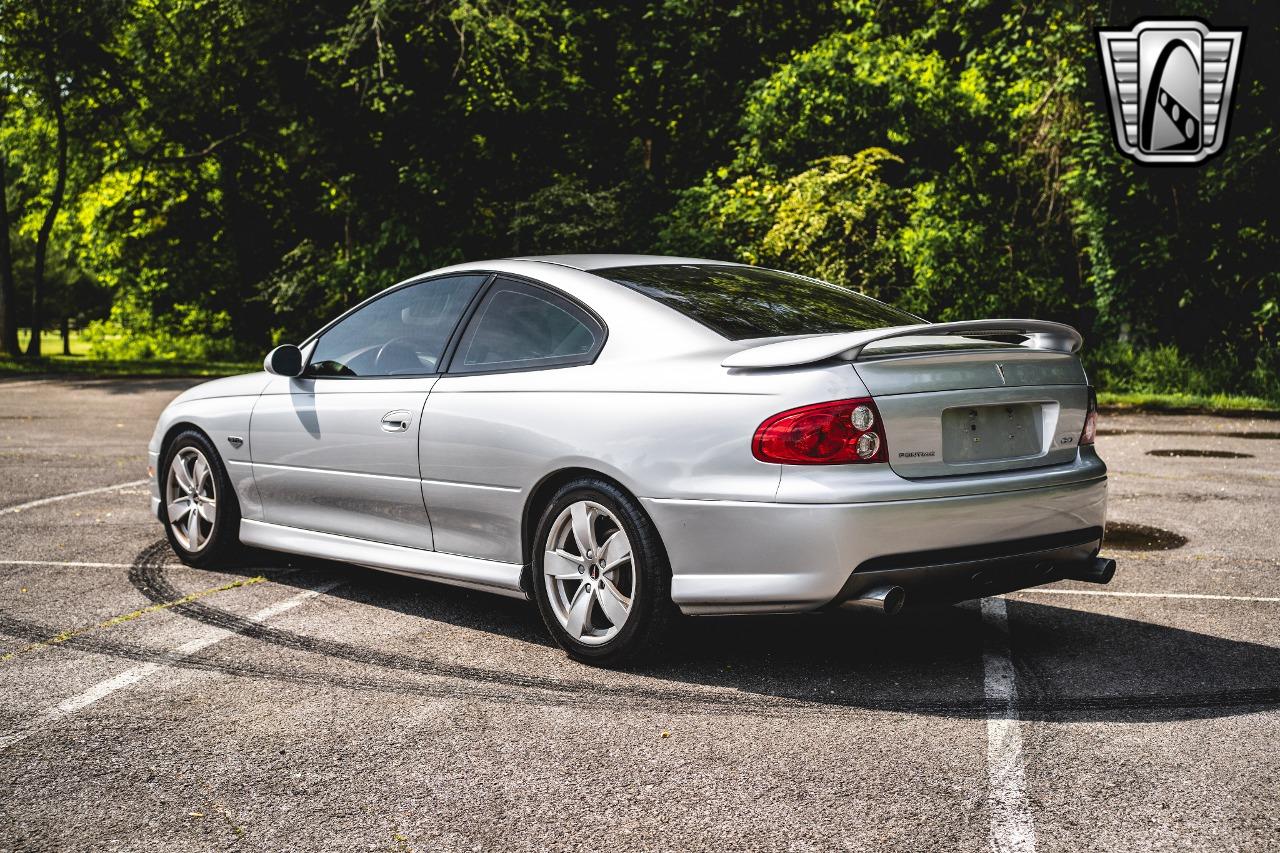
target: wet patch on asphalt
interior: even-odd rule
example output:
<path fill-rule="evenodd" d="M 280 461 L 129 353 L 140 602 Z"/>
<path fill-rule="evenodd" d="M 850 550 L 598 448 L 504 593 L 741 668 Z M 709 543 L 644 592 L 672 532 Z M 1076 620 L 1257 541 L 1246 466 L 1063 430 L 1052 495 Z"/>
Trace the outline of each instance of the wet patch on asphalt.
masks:
<path fill-rule="evenodd" d="M 1105 530 L 1104 547 L 1108 549 L 1138 551 L 1156 551 L 1173 550 L 1186 545 L 1189 539 L 1174 532 L 1148 525 L 1122 522 L 1107 522 Z"/>

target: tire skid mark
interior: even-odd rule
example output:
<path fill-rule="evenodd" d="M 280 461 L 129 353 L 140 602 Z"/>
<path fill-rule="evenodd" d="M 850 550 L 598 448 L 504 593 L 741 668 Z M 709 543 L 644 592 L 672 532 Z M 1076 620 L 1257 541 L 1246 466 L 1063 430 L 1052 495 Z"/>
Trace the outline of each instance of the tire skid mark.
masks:
<path fill-rule="evenodd" d="M 172 669 L 172 664 L 201 653 L 236 635 L 224 629 L 210 629 L 206 627 L 168 651 L 166 661 L 137 664 L 94 683 L 74 695 L 68 696 L 19 722 L 17 726 L 0 735 L 0 751 L 6 750 L 42 730 L 57 725 L 73 715 L 119 692 L 136 686 Z M 321 585 L 303 590 L 257 611 L 248 618 L 263 621 L 277 617 L 342 584 L 343 580 L 335 580 Z"/>
<path fill-rule="evenodd" d="M 60 631 L 48 635 L 24 647 L 0 655 L 0 663 L 6 662 L 19 655 L 44 647 L 63 644 L 74 637 L 96 630 L 106 630 L 162 610 L 169 609 L 210 595 L 264 582 L 266 578 L 262 575 L 234 581 L 215 587 L 187 594 L 173 601 L 157 602 L 145 607 L 111 617 L 99 623 Z"/>
<path fill-rule="evenodd" d="M 640 702 L 670 709 L 673 705 L 728 708 L 762 714 L 838 708 L 983 718 L 1004 708 L 1002 702 L 986 699 L 940 701 L 882 698 L 870 695 L 829 696 L 816 700 L 810 695 L 772 694 L 717 696 L 676 688 L 607 685 L 576 679 L 557 679 L 439 662 L 426 658 L 360 648 L 346 643 L 311 637 L 249 621 L 201 602 L 191 602 L 173 607 L 174 611 L 209 624 L 227 628 L 254 639 L 300 651 L 417 675 L 472 682 L 466 691 L 479 690 L 483 697 L 522 701 L 514 692 L 538 691 L 539 698 L 530 700 L 539 704 L 585 703 L 630 706 Z M 1103 712 L 1127 713 L 1212 712 L 1230 709 L 1265 708 L 1280 705 L 1280 686 L 1190 692 L 1082 696 L 1038 690 L 1018 705 L 1023 715 L 1043 720 L 1066 720 Z M 145 596 L 154 601 L 179 599 L 183 596 L 168 580 L 166 573 L 167 542 L 161 540 L 140 552 L 130 572 L 130 581 Z M 462 694 L 464 687 L 446 688 L 442 695 Z M 361 685 L 397 683 L 362 679 Z M 562 699 L 550 702 L 548 694 L 562 694 Z"/>
<path fill-rule="evenodd" d="M 170 668 L 315 686 L 344 688 L 359 691 L 391 693 L 444 698 L 467 698 L 506 701 L 522 701 L 508 691 L 492 690 L 474 686 L 434 683 L 408 679 L 372 678 L 313 671 L 300 667 L 285 667 L 219 659 L 213 653 L 193 655 L 176 660 L 171 650 L 147 645 L 79 635 L 69 639 L 60 646 L 83 652 L 144 663 L 162 663 Z M 0 633 L 13 637 L 32 638 L 47 635 L 48 627 L 0 613 Z M 578 703 L 580 696 L 537 696 L 522 704 L 556 705 Z"/>
<path fill-rule="evenodd" d="M 611 696 L 598 689 L 548 692 L 505 688 L 496 678 L 491 684 L 446 683 L 405 679 L 361 677 L 287 667 L 218 659 L 209 655 L 196 655 L 174 662 L 168 649 L 81 635 L 68 640 L 60 646 L 88 653 L 144 662 L 158 662 L 181 669 L 307 685 L 448 699 L 469 698 L 539 706 L 595 705 L 603 707 L 673 709 L 672 692 L 636 687 Z M 1154 712 L 1265 708 L 1280 705 L 1280 688 L 1260 688 L 1187 694 L 1156 693 L 1133 696 L 1101 696 L 1085 697 L 1039 692 L 1019 705 L 1024 715 L 1047 721 L 1070 721 L 1087 712 Z M 957 701 L 881 700 L 874 697 L 830 696 L 818 700 L 802 697 L 722 697 L 683 691 L 678 703 L 682 709 L 715 708 L 766 717 L 799 712 L 827 713 L 834 708 L 880 712 L 925 714 L 979 719 L 1003 708 L 1003 703 L 985 700 Z M 51 627 L 0 613 L 0 634 L 34 640 L 48 635 Z"/>
<path fill-rule="evenodd" d="M 445 664 L 432 659 L 363 648 L 339 641 L 312 637 L 250 621 L 233 613 L 195 601 L 174 605 L 173 610 L 197 621 L 237 632 L 243 636 L 295 650 L 413 674 L 452 678 L 512 688 L 553 691 L 630 701 L 638 694 L 635 688 L 606 685 L 582 680 L 556 679 L 456 664 Z M 130 571 L 129 578 L 135 588 L 152 602 L 173 601 L 183 596 L 168 580 L 164 560 L 170 546 L 162 539 L 141 552 Z M 705 703 L 710 697 L 689 690 L 653 688 L 639 689 L 647 699 L 663 702 Z M 752 703 L 766 708 L 779 701 L 771 698 L 734 697 L 731 701 L 717 700 L 713 704 L 728 704 L 738 708 Z"/>

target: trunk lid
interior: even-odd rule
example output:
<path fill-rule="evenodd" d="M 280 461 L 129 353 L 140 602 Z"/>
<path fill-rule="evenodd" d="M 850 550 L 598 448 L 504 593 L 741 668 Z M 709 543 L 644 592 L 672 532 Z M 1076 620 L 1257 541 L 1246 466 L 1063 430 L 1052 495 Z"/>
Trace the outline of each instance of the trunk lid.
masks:
<path fill-rule="evenodd" d="M 914 478 L 980 474 L 1072 462 L 1088 408 L 1089 388 L 1080 361 L 1071 353 L 955 337 L 916 338 L 904 336 L 866 346 L 852 367 L 875 400 L 887 433 L 889 464 L 900 476 Z"/>

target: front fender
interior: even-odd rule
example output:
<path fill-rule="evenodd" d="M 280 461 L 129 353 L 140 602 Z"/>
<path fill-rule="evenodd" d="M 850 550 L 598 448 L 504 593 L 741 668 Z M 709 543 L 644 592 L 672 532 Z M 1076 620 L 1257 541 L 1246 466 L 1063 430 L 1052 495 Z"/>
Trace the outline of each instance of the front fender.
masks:
<path fill-rule="evenodd" d="M 153 509 L 158 512 L 162 457 L 166 438 L 185 426 L 195 427 L 207 436 L 225 465 L 240 504 L 243 518 L 262 519 L 262 508 L 253 479 L 251 461 L 250 423 L 254 405 L 269 378 L 265 372 L 217 380 L 199 385 L 178 396 L 160 415 L 148 447 L 149 463 L 156 472 L 151 484 Z"/>

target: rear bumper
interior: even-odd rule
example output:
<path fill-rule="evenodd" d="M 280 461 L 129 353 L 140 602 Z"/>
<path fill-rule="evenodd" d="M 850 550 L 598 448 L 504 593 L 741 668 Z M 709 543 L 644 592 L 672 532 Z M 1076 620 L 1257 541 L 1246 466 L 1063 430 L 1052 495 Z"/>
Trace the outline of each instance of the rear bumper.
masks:
<path fill-rule="evenodd" d="M 1032 586 L 1090 574 L 1102 545 L 1103 527 L 1093 527 L 1044 536 L 1017 539 L 983 545 L 899 554 L 872 558 L 855 568 L 831 604 L 837 606 L 856 599 L 877 588 L 898 586 L 905 590 L 907 603 L 950 602 L 1003 593 Z"/>
<path fill-rule="evenodd" d="M 1019 588 L 1058 578 L 1028 576 L 1045 559 L 1063 567 L 1096 555 L 1106 512 L 1106 477 L 996 493 L 857 503 L 791 503 L 642 499 L 665 544 L 673 570 L 672 599 L 686 613 L 796 612 L 818 609 L 864 589 L 870 572 L 894 572 L 895 584 L 908 589 L 908 598 L 950 598 L 965 571 L 969 580 L 983 569 L 971 563 L 997 561 L 986 569 L 994 582 L 971 594 L 995 594 L 1000 584 L 1012 578 Z M 1007 544 L 1056 536 L 1066 537 L 1040 549 Z M 1004 543 L 1015 552 L 1002 551 L 995 543 Z M 959 597 L 968 597 L 970 588 L 961 588 Z"/>

